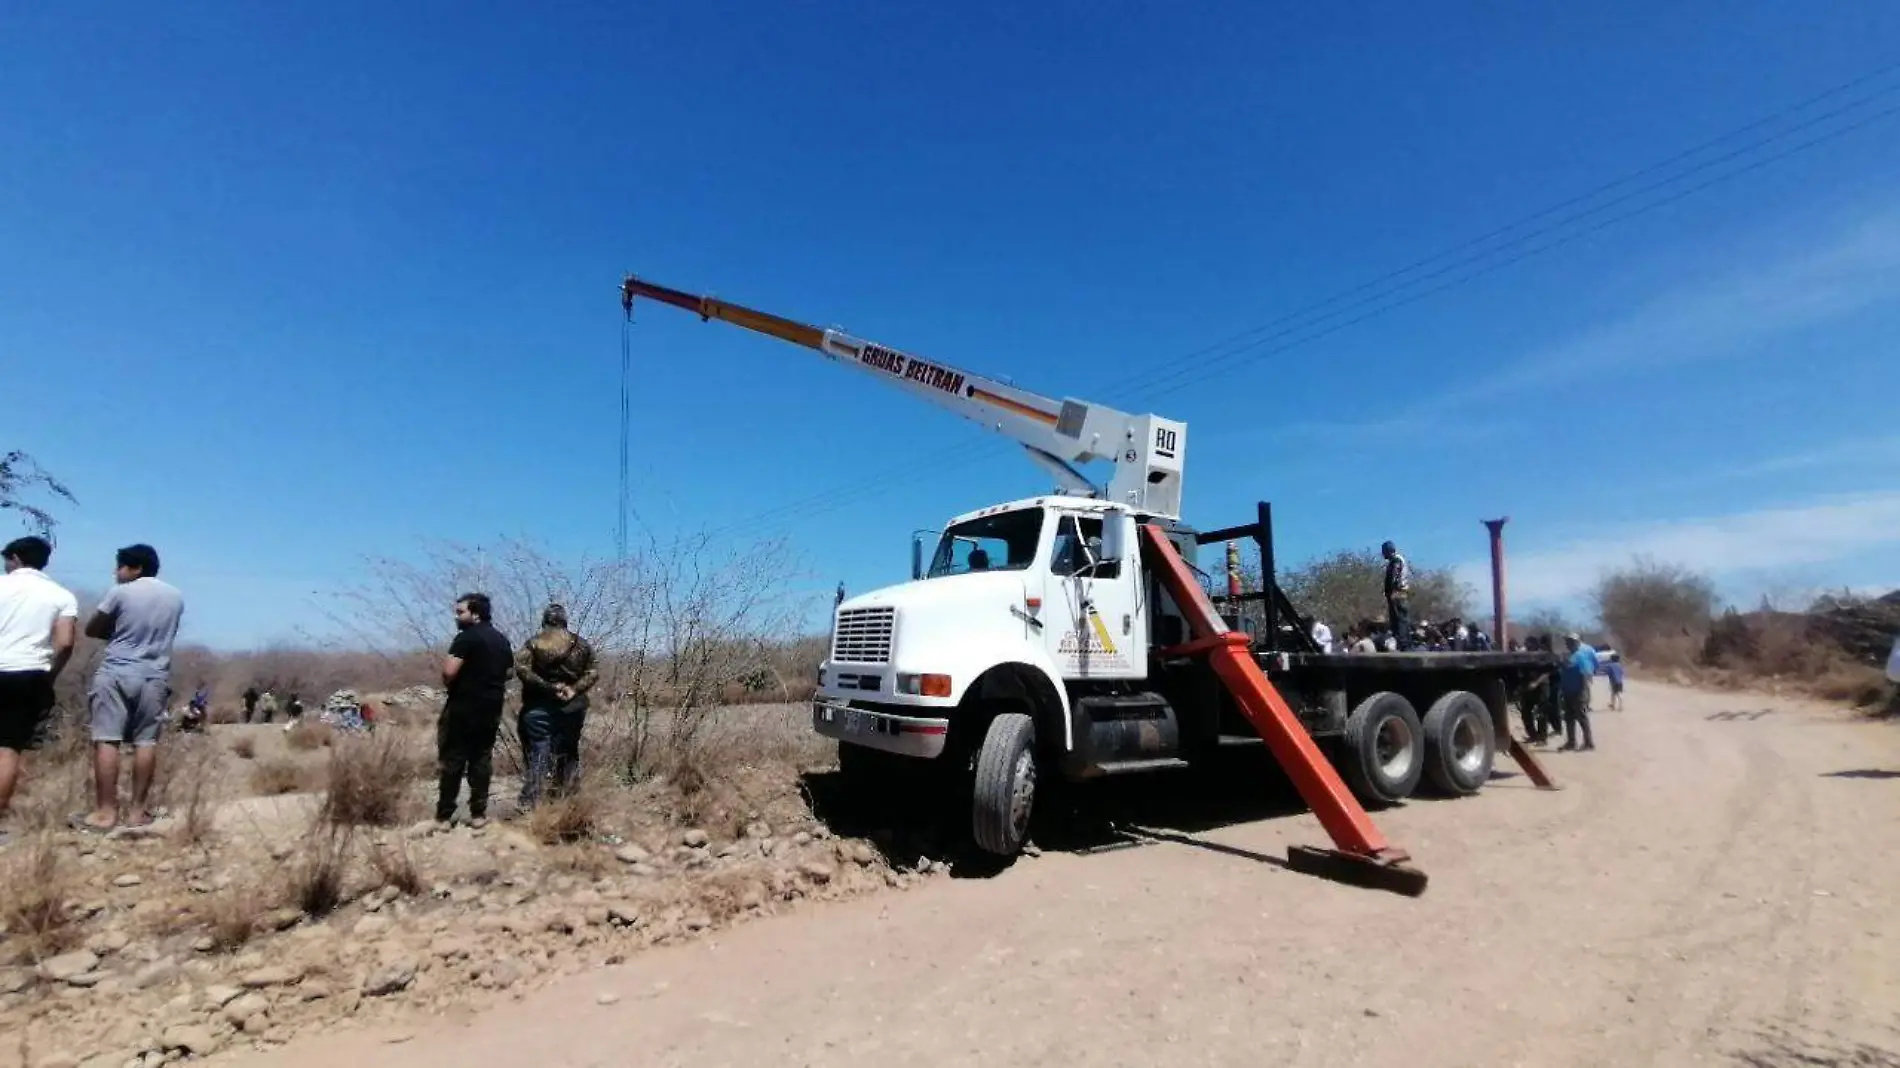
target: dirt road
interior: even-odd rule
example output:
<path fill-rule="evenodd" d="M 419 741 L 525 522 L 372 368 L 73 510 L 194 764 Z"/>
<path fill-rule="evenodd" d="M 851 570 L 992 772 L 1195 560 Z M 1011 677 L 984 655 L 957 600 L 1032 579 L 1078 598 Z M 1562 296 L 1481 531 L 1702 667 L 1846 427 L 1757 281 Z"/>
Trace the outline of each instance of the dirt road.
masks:
<path fill-rule="evenodd" d="M 1625 713 L 1598 712 L 1599 752 L 1548 757 L 1566 790 L 1538 793 L 1517 775 L 1466 801 L 1421 801 L 1377 817 L 1391 839 L 1410 848 L 1434 881 L 1420 900 L 1346 888 L 1290 873 L 1276 864 L 1288 844 L 1321 841 L 1308 814 L 1168 835 L 1133 848 L 1089 854 L 1050 853 L 989 880 L 955 880 L 745 925 L 705 941 L 644 953 L 623 966 L 561 983 L 464 1019 L 419 1018 L 395 1030 L 337 1033 L 267 1053 L 226 1054 L 217 1061 L 294 1068 L 355 1064 L 432 1066 L 1041 1064 L 1116 1065 L 1900 1065 L 1900 725 L 1866 723 L 1790 702 L 1634 685 Z"/>

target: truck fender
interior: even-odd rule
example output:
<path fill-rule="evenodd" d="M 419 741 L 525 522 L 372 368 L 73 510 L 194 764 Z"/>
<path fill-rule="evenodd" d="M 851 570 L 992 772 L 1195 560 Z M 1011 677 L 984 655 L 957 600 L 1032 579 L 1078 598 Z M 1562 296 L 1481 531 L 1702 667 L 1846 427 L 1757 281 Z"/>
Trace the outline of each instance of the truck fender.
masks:
<path fill-rule="evenodd" d="M 1071 751 L 1075 743 L 1067 691 L 1050 664 L 1009 660 L 988 668 L 965 691 L 965 701 L 1018 700 L 1032 708 L 1039 738 L 1052 744 L 1059 735 L 1063 752 Z"/>

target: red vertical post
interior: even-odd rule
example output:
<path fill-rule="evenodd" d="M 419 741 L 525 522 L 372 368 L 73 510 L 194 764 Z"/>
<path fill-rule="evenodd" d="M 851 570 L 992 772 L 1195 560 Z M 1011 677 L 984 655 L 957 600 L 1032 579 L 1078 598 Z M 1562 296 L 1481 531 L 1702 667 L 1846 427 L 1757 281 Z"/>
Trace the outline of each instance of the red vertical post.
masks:
<path fill-rule="evenodd" d="M 1506 583 L 1502 531 L 1509 518 L 1503 518 L 1483 521 L 1489 532 L 1494 612 L 1493 647 L 1502 650 L 1508 649 L 1508 639 L 1506 605 Z"/>
<path fill-rule="evenodd" d="M 1501 650 L 1508 649 L 1508 624 L 1506 594 L 1506 572 L 1502 533 L 1508 517 L 1483 521 L 1489 532 L 1494 606 L 1494 647 Z M 1503 702 L 1500 689 L 1498 707 L 1500 718 L 1498 724 L 1500 744 L 1519 765 L 1536 786 L 1542 789 L 1557 789 L 1556 784 L 1531 751 L 1508 730 L 1508 718 L 1502 715 Z"/>

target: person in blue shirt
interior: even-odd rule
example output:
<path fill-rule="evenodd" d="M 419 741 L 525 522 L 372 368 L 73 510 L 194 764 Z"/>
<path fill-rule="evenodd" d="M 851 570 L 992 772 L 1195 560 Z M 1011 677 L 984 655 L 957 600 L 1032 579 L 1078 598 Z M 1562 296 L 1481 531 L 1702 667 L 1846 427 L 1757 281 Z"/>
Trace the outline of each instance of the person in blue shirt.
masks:
<path fill-rule="evenodd" d="M 1624 668 L 1619 658 L 1610 660 L 1602 667 L 1609 682 L 1610 690 L 1610 698 L 1609 709 L 1620 711 L 1623 707 L 1623 697 L 1625 677 Z"/>
<path fill-rule="evenodd" d="M 1565 645 L 1569 655 L 1561 671 L 1560 681 L 1566 741 L 1561 750 L 1591 750 L 1595 748 L 1589 717 L 1591 686 L 1598 667 L 1594 650 L 1582 642 L 1575 632 L 1565 635 Z M 1583 741 L 1581 747 L 1577 743 L 1577 734 L 1580 725 Z"/>

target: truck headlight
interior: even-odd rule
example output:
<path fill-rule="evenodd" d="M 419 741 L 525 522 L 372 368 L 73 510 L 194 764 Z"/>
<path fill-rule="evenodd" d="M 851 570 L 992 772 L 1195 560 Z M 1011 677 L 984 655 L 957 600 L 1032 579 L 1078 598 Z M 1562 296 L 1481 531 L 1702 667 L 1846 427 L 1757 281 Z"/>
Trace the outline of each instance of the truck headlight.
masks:
<path fill-rule="evenodd" d="M 922 674 L 898 673 L 896 677 L 896 693 L 943 698 L 951 697 L 952 687 L 951 677 L 945 674 Z"/>

